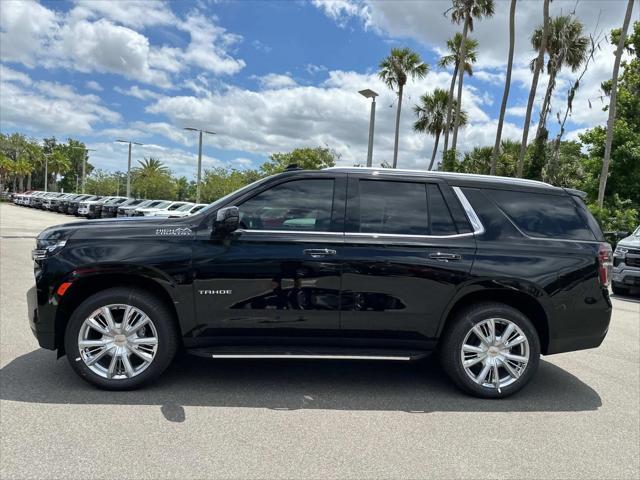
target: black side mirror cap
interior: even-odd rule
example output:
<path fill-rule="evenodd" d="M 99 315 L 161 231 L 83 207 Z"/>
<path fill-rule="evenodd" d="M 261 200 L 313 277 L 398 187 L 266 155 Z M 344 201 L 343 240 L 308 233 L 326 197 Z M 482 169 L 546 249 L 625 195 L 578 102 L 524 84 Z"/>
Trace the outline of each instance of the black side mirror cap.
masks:
<path fill-rule="evenodd" d="M 234 206 L 223 208 L 217 211 L 216 215 L 216 219 L 214 225 L 214 229 L 216 233 L 230 233 L 238 229 L 239 225 L 239 211 L 238 207 Z"/>

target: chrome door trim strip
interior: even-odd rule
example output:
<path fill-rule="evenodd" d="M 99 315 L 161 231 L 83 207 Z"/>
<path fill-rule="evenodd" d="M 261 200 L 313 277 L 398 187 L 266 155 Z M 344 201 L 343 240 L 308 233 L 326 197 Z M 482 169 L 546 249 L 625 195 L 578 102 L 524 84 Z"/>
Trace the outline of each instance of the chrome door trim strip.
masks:
<path fill-rule="evenodd" d="M 461 189 L 457 186 L 451 187 L 458 198 L 472 226 L 474 235 L 479 235 L 484 234 L 485 230 L 483 225 L 473 208 L 464 194 Z"/>

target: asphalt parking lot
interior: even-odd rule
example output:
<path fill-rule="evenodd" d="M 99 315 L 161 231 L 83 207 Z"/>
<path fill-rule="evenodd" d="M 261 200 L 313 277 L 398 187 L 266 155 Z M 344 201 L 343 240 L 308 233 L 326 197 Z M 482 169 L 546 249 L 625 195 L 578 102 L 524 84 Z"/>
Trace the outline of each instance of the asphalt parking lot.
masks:
<path fill-rule="evenodd" d="M 1 428 L 0 479 L 49 478 L 287 478 L 521 478 L 640 479 L 640 299 L 614 297 L 614 313 L 609 334 L 600 349 L 543 357 L 537 376 L 527 388 L 509 399 L 498 401 L 479 400 L 462 395 L 448 381 L 434 360 L 417 363 L 285 361 L 220 361 L 181 357 L 157 384 L 137 392 L 102 392 L 81 381 L 71 370 L 64 358 L 57 361 L 55 352 L 40 349 L 28 326 L 25 293 L 34 281 L 30 256 L 36 234 L 47 226 L 70 221 L 74 218 L 2 203 L 0 207 L 0 424 Z"/>

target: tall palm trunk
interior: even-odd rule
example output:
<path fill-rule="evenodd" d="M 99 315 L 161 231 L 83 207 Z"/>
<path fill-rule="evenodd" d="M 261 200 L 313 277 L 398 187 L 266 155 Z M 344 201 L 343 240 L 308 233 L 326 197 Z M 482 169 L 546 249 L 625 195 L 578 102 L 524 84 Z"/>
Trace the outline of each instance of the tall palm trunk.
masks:
<path fill-rule="evenodd" d="M 459 63 L 456 63 L 454 69 L 451 80 L 448 99 L 447 112 L 445 128 L 444 146 L 443 153 L 443 159 L 448 149 L 450 128 L 452 117 L 453 98 L 455 86 L 456 81 L 459 67 Z"/>
<path fill-rule="evenodd" d="M 27 177 L 27 188 L 25 188 L 29 191 L 31 190 L 32 180 L 32 173 L 30 172 Z"/>
<path fill-rule="evenodd" d="M 399 85 L 398 96 L 398 101 L 396 121 L 395 131 L 394 154 L 392 168 L 397 168 L 398 147 L 399 141 L 399 133 L 400 121 L 401 109 L 403 93 L 403 85 Z"/>
<path fill-rule="evenodd" d="M 433 165 L 436 157 L 439 140 L 441 133 L 440 131 L 437 131 L 435 137 L 435 141 L 433 150 L 430 162 L 428 168 L 429 171 L 432 170 Z"/>
<path fill-rule="evenodd" d="M 459 63 L 460 67 L 458 73 L 457 98 L 457 102 L 455 106 L 455 112 L 452 145 L 452 149 L 455 150 L 457 143 L 457 137 L 460 119 L 460 113 L 462 92 L 464 73 L 464 66 L 466 59 L 466 43 L 469 25 L 471 20 L 470 12 L 467 12 L 463 29 L 463 35 L 460 50 L 460 59 Z"/>
<path fill-rule="evenodd" d="M 518 158 L 517 169 L 517 177 L 521 178 L 523 174 L 524 158 L 526 151 L 529 130 L 533 105 L 535 98 L 540 72 L 544 63 L 544 57 L 546 49 L 547 40 L 549 25 L 549 0 L 544 0 L 543 9 L 543 34 L 539 52 L 535 63 L 532 81 L 523 127 L 523 132 L 521 145 Z"/>
<path fill-rule="evenodd" d="M 620 62 L 630 21 L 634 0 L 629 0 L 628 3 L 617 49 L 613 72 L 610 99 L 609 114 L 607 124 L 607 129 L 603 162 L 600 178 L 597 202 L 601 208 L 603 205 L 610 160 L 614 124 L 616 111 L 617 91 L 617 86 Z"/>
<path fill-rule="evenodd" d="M 552 95 L 555 87 L 557 73 L 558 69 L 555 61 L 550 66 L 549 76 L 549 80 L 545 95 L 542 106 L 538 125 L 536 135 L 536 139 L 540 139 L 543 135 L 543 133 L 546 128 L 546 122 L 548 115 L 550 111 Z"/>
<path fill-rule="evenodd" d="M 504 89 L 499 119 L 497 129 L 496 138 L 492 155 L 490 171 L 490 175 L 495 175 L 500 147 L 501 137 L 506 109 L 510 88 L 515 40 L 515 16 L 516 0 L 511 0 L 509 24 L 509 42 L 508 62 Z"/>
<path fill-rule="evenodd" d="M 21 175 L 19 177 L 19 192 L 24 192 L 24 177 L 25 176 Z"/>

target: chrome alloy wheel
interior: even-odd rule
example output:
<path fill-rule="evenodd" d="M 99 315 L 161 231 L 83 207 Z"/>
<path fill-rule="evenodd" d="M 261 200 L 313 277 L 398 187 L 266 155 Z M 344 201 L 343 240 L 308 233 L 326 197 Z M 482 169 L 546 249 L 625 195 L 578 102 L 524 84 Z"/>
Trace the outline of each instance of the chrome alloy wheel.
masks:
<path fill-rule="evenodd" d="M 511 321 L 500 318 L 489 318 L 478 323 L 469 330 L 463 341 L 461 349 L 461 362 L 466 373 L 474 382 L 484 387 L 498 390 L 512 384 L 518 380 L 524 372 L 529 361 L 530 349 L 528 340 L 521 328 Z"/>
<path fill-rule="evenodd" d="M 100 308 L 91 313 L 84 321 L 79 331 L 78 338 L 78 345 L 81 359 L 92 372 L 104 378 L 111 379 L 125 379 L 137 376 L 149 367 L 153 361 L 157 351 L 158 337 L 156 329 L 152 321 L 144 312 L 137 308 L 126 304 L 111 304 Z"/>

